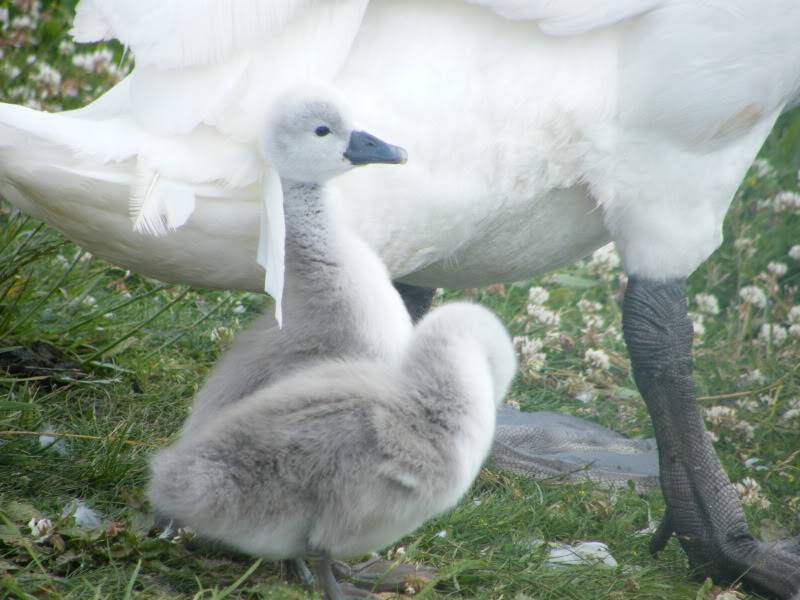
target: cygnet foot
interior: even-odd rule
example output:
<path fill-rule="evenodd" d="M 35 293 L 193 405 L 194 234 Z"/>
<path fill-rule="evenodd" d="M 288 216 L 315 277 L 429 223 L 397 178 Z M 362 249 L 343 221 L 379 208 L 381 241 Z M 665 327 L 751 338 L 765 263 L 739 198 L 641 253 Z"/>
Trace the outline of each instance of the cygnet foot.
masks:
<path fill-rule="evenodd" d="M 377 593 L 386 592 L 402 593 L 412 588 L 416 591 L 435 577 L 436 571 L 430 568 L 378 558 L 374 558 L 351 567 L 348 578 L 354 585 L 363 589 L 367 589 Z"/>
<path fill-rule="evenodd" d="M 317 583 L 318 589 L 323 593 L 326 600 L 351 600 L 378 599 L 378 596 L 347 583 L 341 586 L 334 576 L 332 571 L 330 558 L 324 558 L 312 561 Z"/>

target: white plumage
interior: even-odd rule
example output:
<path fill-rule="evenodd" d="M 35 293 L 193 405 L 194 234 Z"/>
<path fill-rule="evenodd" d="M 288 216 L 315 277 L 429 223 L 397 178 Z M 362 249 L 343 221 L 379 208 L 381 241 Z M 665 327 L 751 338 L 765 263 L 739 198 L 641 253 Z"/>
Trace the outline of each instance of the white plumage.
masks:
<path fill-rule="evenodd" d="M 257 140 L 270 99 L 296 80 L 331 81 L 352 100 L 364 126 L 407 144 L 412 162 L 403 170 L 378 169 L 346 175 L 337 184 L 345 199 L 339 211 L 384 259 L 394 277 L 422 285 L 468 286 L 526 277 L 570 261 L 612 238 L 616 241 L 630 274 L 669 278 L 689 274 L 719 243 L 723 215 L 737 186 L 778 114 L 797 101 L 800 84 L 800 48 L 795 41 L 800 9 L 792 0 L 635 1 L 459 0 L 364 0 L 203 3 L 176 1 L 168 3 L 85 0 L 79 6 L 74 33 L 81 41 L 118 36 L 137 57 L 134 74 L 86 109 L 53 115 L 0 104 L 0 190 L 15 204 L 50 223 L 99 256 L 158 278 L 210 287 L 263 289 L 263 272 L 256 262 L 261 165 Z M 154 238 L 132 231 L 128 212 L 133 197 L 140 230 L 169 234 Z"/>

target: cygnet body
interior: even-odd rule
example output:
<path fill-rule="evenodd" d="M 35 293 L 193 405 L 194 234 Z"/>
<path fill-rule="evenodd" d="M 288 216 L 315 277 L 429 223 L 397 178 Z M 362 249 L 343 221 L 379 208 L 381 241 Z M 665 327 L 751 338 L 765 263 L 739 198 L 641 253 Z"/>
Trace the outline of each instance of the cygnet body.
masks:
<path fill-rule="evenodd" d="M 284 187 L 287 229 L 284 329 L 252 330 L 247 344 L 255 345 L 258 363 L 250 363 L 246 372 L 269 371 L 252 394 L 241 391 L 255 382 L 212 381 L 177 443 L 154 456 L 149 494 L 157 511 L 195 529 L 203 537 L 215 539 L 246 552 L 273 559 L 315 558 L 318 581 L 329 598 L 342 598 L 330 569 L 330 558 L 354 556 L 386 546 L 430 518 L 453 506 L 471 485 L 489 451 L 494 434 L 495 412 L 511 381 L 516 367 L 510 340 L 501 323 L 486 308 L 458 303 L 433 311 L 412 333 L 408 316 L 380 261 L 356 240 L 338 235 L 325 210 L 321 187 L 325 179 L 356 164 L 405 160 L 402 151 L 366 134 L 342 128 L 344 143 L 335 139 L 309 163 L 290 158 L 311 139 L 329 137 L 338 125 L 335 103 L 287 100 L 271 125 L 284 145 L 271 149 Z M 247 345 L 240 340 L 227 360 L 229 365 L 248 359 Z M 215 397 L 208 391 L 212 384 L 220 386 Z M 327 124 L 319 125 L 321 111 L 327 115 Z M 279 368 L 293 371 L 277 378 Z"/>
<path fill-rule="evenodd" d="M 329 598 L 342 598 L 330 571 L 329 558 L 357 556 L 386 546 L 455 504 L 470 487 L 489 451 L 493 439 L 496 407 L 506 392 L 515 371 L 515 360 L 508 334 L 495 316 L 478 305 L 452 304 L 436 310 L 423 319 L 414 332 L 399 365 L 392 366 L 376 360 L 329 361 L 304 369 L 248 396 L 154 457 L 149 495 L 156 509 L 190 526 L 199 533 L 249 553 L 273 559 L 315 558 L 318 578 Z"/>
<path fill-rule="evenodd" d="M 187 433 L 212 417 L 216 412 L 280 377 L 317 360 L 330 357 L 379 359 L 391 364 L 398 360 L 412 330 L 410 318 L 399 295 L 392 285 L 386 267 L 368 246 L 336 220 L 334 213 L 327 208 L 328 198 L 324 183 L 330 178 L 363 164 L 405 162 L 405 152 L 361 131 L 354 130 L 337 97 L 328 89 L 303 86 L 290 92 L 277 101 L 265 138 L 271 140 L 264 152 L 279 174 L 283 190 L 286 228 L 283 327 L 279 328 L 272 314 L 263 315 L 241 334 L 213 371 L 195 400 L 192 412 L 184 427 Z"/>

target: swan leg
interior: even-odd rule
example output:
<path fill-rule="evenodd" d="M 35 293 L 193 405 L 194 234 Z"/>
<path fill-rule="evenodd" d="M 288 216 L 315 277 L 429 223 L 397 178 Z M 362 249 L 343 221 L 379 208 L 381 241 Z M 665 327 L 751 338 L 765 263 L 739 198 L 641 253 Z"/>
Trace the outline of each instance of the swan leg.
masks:
<path fill-rule="evenodd" d="M 431 307 L 435 289 L 410 285 L 397 282 L 392 283 L 403 300 L 407 310 L 414 323 L 420 320 L 428 311 Z"/>
<path fill-rule="evenodd" d="M 686 282 L 682 279 L 663 282 L 631 277 L 626 292 L 623 308 L 623 328 L 637 385 L 647 405 L 654 427 L 659 451 L 660 481 L 668 511 L 650 549 L 660 551 L 674 532 L 688 557 L 692 568 L 720 582 L 741 581 L 760 592 L 785 600 L 800 592 L 800 555 L 791 543 L 764 544 L 750 534 L 737 493 L 724 471 L 708 436 L 696 401 L 692 357 L 692 325 L 687 313 Z"/>

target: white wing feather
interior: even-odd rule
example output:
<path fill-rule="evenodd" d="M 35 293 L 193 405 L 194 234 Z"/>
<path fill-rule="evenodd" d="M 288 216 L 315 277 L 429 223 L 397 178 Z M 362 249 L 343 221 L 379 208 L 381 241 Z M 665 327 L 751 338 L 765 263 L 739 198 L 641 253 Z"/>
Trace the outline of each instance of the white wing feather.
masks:
<path fill-rule="evenodd" d="M 331 4 L 330 0 L 82 0 L 77 6 L 72 35 L 79 42 L 93 42 L 115 38 L 133 51 L 138 65 L 168 68 L 221 62 L 238 52 L 259 45 L 286 26 L 301 11 L 316 5 Z"/>
<path fill-rule="evenodd" d="M 576 35 L 600 28 L 607 27 L 644 14 L 664 3 L 668 0 L 467 0 L 467 2 L 487 7 L 503 17 L 514 20 L 526 20 L 535 21 L 541 30 L 547 34 L 557 36 Z"/>

